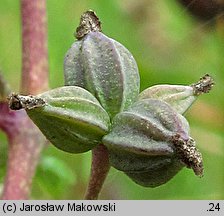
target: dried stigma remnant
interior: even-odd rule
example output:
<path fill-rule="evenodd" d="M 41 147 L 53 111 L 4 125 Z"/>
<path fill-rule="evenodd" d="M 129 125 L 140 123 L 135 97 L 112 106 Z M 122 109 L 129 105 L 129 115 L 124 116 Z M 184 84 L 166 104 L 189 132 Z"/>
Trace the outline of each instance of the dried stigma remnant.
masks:
<path fill-rule="evenodd" d="M 197 96 L 204 93 L 208 93 L 212 88 L 214 86 L 214 82 L 212 78 L 209 74 L 207 74 L 200 78 L 200 80 L 196 83 L 191 85 L 192 88 L 193 86 L 194 91 L 194 95 Z"/>
<path fill-rule="evenodd" d="M 15 94 L 16 93 L 12 93 L 8 98 L 9 102 L 9 108 L 13 110 L 17 110 L 24 109 L 29 110 L 37 107 L 41 107 L 45 105 L 46 104 L 44 100 L 41 98 L 30 95 L 27 96 Z"/>
<path fill-rule="evenodd" d="M 81 15 L 80 23 L 76 30 L 75 35 L 75 36 L 78 40 L 83 38 L 84 36 L 93 31 L 94 32 L 101 32 L 101 23 L 95 12 L 91 10 L 89 10 L 85 12 Z"/>
<path fill-rule="evenodd" d="M 176 148 L 177 155 L 178 155 L 182 163 L 183 163 L 187 166 L 186 167 L 193 169 L 195 175 L 202 177 L 203 175 L 203 163 L 202 156 L 198 149 L 196 148 L 194 139 L 191 138 L 186 141 L 186 140 L 181 139 L 181 138 L 177 133 L 177 135 L 173 137 L 173 143 Z"/>

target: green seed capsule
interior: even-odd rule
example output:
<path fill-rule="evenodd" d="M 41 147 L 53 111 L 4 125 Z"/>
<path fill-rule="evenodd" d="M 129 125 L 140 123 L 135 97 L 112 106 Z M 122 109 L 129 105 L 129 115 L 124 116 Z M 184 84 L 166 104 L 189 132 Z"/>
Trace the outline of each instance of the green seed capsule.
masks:
<path fill-rule="evenodd" d="M 192 139 L 189 135 L 189 127 L 185 118 L 179 114 L 168 104 L 162 101 L 154 99 L 144 99 L 135 103 L 125 111 L 116 115 L 114 119 L 111 132 L 103 137 L 103 143 L 108 147 L 110 154 L 110 163 L 116 168 L 124 172 L 133 180 L 142 186 L 155 187 L 165 183 L 170 180 L 173 176 L 185 166 L 193 169 L 197 175 L 202 175 L 203 171 L 201 155 L 198 152 Z"/>
<path fill-rule="evenodd" d="M 71 85 L 83 87 L 92 93 L 97 98 L 104 109 L 108 112 L 111 118 L 118 113 L 126 108 L 136 100 L 139 93 L 139 85 L 140 85 L 138 69 L 137 65 L 133 56 L 123 45 L 101 33 L 98 28 L 93 28 L 100 22 L 96 18 L 97 23 L 96 25 L 89 26 L 84 26 L 88 23 L 94 22 L 92 18 L 88 18 L 89 22 L 85 22 L 84 23 L 86 16 L 82 16 L 84 17 L 78 28 L 78 41 L 76 41 L 68 51 L 64 60 L 64 71 L 65 85 Z M 88 16 L 96 16 L 88 11 L 86 12 Z"/>
<path fill-rule="evenodd" d="M 150 87 L 146 89 L 142 92 L 140 93 L 138 98 L 139 100 L 152 98 L 161 100 L 168 103 L 174 109 L 179 113 L 181 114 L 185 113 L 197 98 L 200 95 L 204 93 L 208 93 L 211 89 L 214 84 L 213 79 L 207 74 L 201 78 L 198 82 L 189 86 L 179 85 L 157 85 Z"/>
<path fill-rule="evenodd" d="M 11 96 L 11 108 L 16 107 L 25 108 L 29 116 L 51 143 L 61 150 L 72 153 L 78 153 L 85 152 L 93 148 L 100 143 L 103 136 L 108 132 L 109 128 L 110 120 L 108 115 L 91 93 L 79 87 L 73 86 L 66 87 L 61 87 L 43 93 L 35 97 L 29 96 Z"/>

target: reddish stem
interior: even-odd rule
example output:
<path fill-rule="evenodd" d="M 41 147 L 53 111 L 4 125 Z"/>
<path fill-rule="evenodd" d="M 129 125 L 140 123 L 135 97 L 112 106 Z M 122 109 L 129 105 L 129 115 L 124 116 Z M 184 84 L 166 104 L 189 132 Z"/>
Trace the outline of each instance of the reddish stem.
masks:
<path fill-rule="evenodd" d="M 8 154 L 7 174 L 6 174 L 3 193 L 2 199 L 11 199 L 15 200 L 20 199 L 28 199 L 31 187 L 32 180 L 39 157 L 41 151 L 45 143 L 45 139 L 37 127 L 35 127 L 29 118 L 24 110 L 14 111 L 9 110 L 8 106 L 5 102 L 0 105 L 1 114 L 5 114 L 5 117 L 2 116 L 0 120 L 1 122 L 0 128 L 7 133 L 9 145 Z"/>
<path fill-rule="evenodd" d="M 88 187 L 85 195 L 85 199 L 88 200 L 94 200 L 98 199 L 98 197 L 106 177 L 108 173 L 110 168 L 109 161 L 109 156 L 107 148 L 103 145 L 101 144 L 92 150 L 92 158 L 91 173 Z"/>
<path fill-rule="evenodd" d="M 31 183 L 40 154 L 40 153 L 44 146 L 45 142 L 45 138 L 39 130 L 28 117 L 24 110 L 14 111 L 9 110 L 8 105 L 3 101 L 0 105 L 0 128 L 7 134 L 9 143 L 9 148 L 7 169 L 2 198 L 5 199 L 28 199 L 31 187 Z M 22 41 L 23 45 L 22 62 L 22 80 L 21 91 L 26 94 L 36 94 L 45 90 L 48 88 L 48 68 L 47 45 L 46 9 L 46 0 L 21 0 L 22 24 Z"/>
<path fill-rule="evenodd" d="M 29 94 L 36 94 L 48 89 L 48 63 L 47 40 L 47 31 L 46 0 L 21 0 L 22 29 L 22 63 L 22 83 L 21 87 L 22 93 Z"/>

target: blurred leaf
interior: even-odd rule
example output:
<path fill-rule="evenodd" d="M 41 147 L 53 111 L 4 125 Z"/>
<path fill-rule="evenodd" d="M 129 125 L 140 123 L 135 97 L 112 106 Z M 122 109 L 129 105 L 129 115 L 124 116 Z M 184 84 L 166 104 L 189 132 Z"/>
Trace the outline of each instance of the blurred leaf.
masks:
<path fill-rule="evenodd" d="M 76 181 L 76 177 L 74 173 L 68 165 L 64 162 L 58 158 L 50 156 L 46 156 L 42 158 L 38 167 L 36 177 L 42 189 L 47 191 L 53 198 L 59 199 L 63 194 L 69 186 L 73 185 Z"/>
<path fill-rule="evenodd" d="M 75 176 L 70 168 L 61 160 L 57 158 L 51 157 L 46 157 L 44 158 L 43 158 L 40 164 L 41 167 L 44 172 L 50 172 L 59 178 L 63 181 L 67 182 L 67 184 L 74 184 L 75 182 Z"/>
<path fill-rule="evenodd" d="M 7 141 L 5 133 L 4 135 L 0 130 L 0 183 L 4 181 L 3 180 L 5 176 L 6 172 L 7 158 Z"/>

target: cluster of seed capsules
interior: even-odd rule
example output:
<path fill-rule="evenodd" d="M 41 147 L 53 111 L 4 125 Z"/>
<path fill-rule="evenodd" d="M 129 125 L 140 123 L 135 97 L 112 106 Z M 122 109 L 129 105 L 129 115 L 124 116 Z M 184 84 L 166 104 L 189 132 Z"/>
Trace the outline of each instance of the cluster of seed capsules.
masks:
<path fill-rule="evenodd" d="M 156 85 L 148 88 L 139 94 L 140 80 L 137 64 L 131 53 L 121 44 L 101 33 L 101 24 L 94 11 L 87 11 L 81 16 L 81 20 L 76 32 L 76 40 L 66 54 L 64 62 L 64 70 L 65 86 L 48 91 L 36 96 L 26 96 L 11 94 L 9 101 L 11 109 L 25 109 L 30 117 L 51 143 L 61 150 L 72 153 L 80 153 L 88 151 L 100 144 L 104 144 L 108 148 L 111 165 L 126 174 L 136 183 L 147 187 L 155 187 L 167 182 L 184 167 L 192 168 L 197 176 L 203 176 L 203 166 L 202 157 L 195 145 L 195 141 L 190 136 L 189 124 L 183 115 L 200 94 L 209 92 L 214 83 L 209 75 L 205 75 L 196 83 L 189 86 L 177 85 Z"/>

